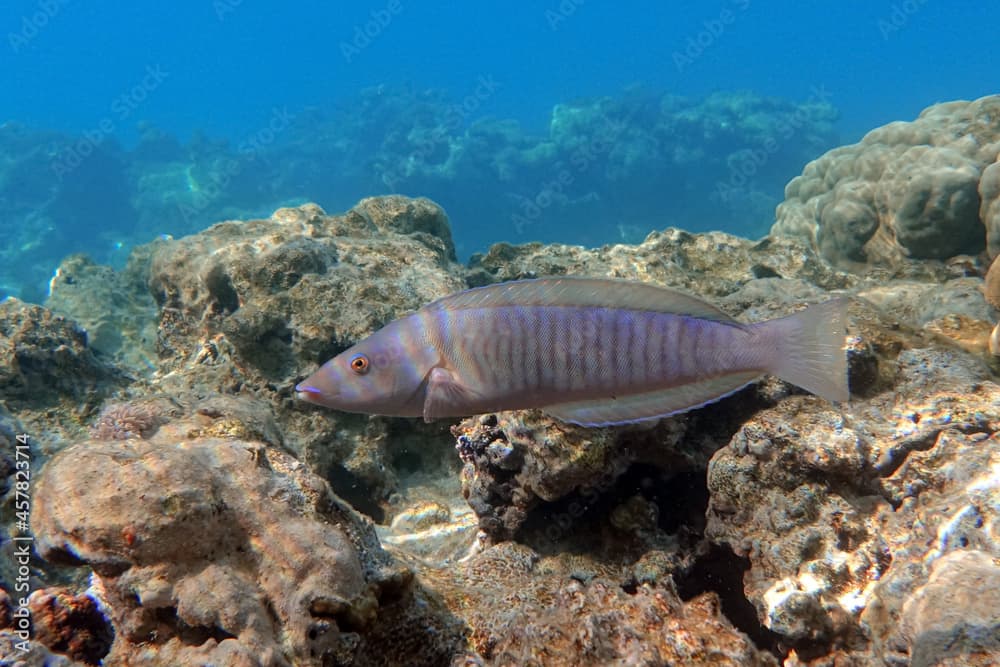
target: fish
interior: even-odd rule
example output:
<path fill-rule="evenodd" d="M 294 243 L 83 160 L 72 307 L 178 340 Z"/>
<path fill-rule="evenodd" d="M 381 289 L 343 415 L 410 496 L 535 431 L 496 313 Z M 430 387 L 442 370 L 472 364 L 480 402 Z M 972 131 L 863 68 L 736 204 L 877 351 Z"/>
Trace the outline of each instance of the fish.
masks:
<path fill-rule="evenodd" d="M 437 300 L 390 323 L 327 362 L 294 388 L 299 399 L 341 411 L 431 420 L 537 407 L 560 421 L 594 427 L 655 420 L 711 404 L 770 374 L 830 401 L 843 402 L 849 399 L 845 342 L 848 299 L 840 296 L 785 317 L 749 324 L 739 322 L 714 305 L 684 292 L 643 282 L 607 278 L 561 277 L 511 281 L 465 290 Z"/>

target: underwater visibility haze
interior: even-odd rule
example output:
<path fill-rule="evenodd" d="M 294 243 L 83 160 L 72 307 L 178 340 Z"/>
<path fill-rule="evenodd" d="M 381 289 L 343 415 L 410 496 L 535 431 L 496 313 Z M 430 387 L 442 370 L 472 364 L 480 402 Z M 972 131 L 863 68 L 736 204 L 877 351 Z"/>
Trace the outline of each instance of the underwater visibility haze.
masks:
<path fill-rule="evenodd" d="M 300 667 L 716 665 L 782 667 L 1000 664 L 1000 269 L 1000 95 L 994 54 L 1000 5 L 963 0 L 807 3 L 724 0 L 698 3 L 313 1 L 280 5 L 242 0 L 169 3 L 62 0 L 10 0 L 0 12 L 0 548 L 0 664 Z"/>
<path fill-rule="evenodd" d="M 592 245 L 642 239 L 650 230 L 676 226 L 694 231 L 719 229 L 756 237 L 767 232 L 786 183 L 810 160 L 889 121 L 911 119 L 932 103 L 990 94 L 996 75 L 984 51 L 1000 18 L 997 8 L 969 2 L 848 2 L 824 7 L 746 0 L 686 4 L 559 2 L 412 5 L 406 2 L 298 3 L 293 9 L 234 0 L 173 4 L 16 0 L 5 11 L 0 144 L 3 154 L 0 291 L 38 301 L 60 258 L 77 250 L 120 266 L 132 246 L 162 235 L 181 236 L 226 218 L 267 215 L 280 205 L 313 201 L 330 211 L 345 210 L 363 196 L 391 193 L 430 197 L 448 211 L 461 259 L 498 242 L 554 241 Z"/>

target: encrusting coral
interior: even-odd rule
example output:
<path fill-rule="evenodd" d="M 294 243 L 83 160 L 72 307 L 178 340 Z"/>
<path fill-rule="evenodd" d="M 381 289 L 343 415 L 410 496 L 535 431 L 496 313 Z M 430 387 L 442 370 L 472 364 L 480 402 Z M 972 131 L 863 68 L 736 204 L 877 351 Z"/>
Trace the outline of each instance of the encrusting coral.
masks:
<path fill-rule="evenodd" d="M 395 654 L 409 664 L 433 665 L 457 650 L 462 625 L 430 600 L 408 570 L 395 564 L 380 548 L 371 526 L 330 492 L 329 486 L 292 458 L 260 443 L 232 438 L 193 437 L 205 420 L 193 417 L 168 422 L 146 440 L 84 441 L 55 455 L 38 481 L 31 521 L 39 555 L 51 560 L 85 564 L 95 572 L 93 586 L 114 623 L 115 639 L 106 663 L 161 665 L 214 664 L 276 666 L 285 665 L 372 664 Z M 418 646 L 414 638 L 432 634 L 438 639 Z M 382 643 L 386 633 L 397 637 L 392 647 Z"/>
<path fill-rule="evenodd" d="M 90 426 L 90 437 L 99 440 L 123 440 L 149 437 L 158 425 L 159 419 L 154 409 L 148 405 L 128 402 L 126 403 L 113 403 L 104 407 L 94 423 Z"/>
<path fill-rule="evenodd" d="M 315 205 L 281 209 L 268 219 L 221 223 L 191 238 L 159 241 L 138 251 L 128 283 L 148 285 L 156 302 L 153 370 L 124 380 L 114 372 L 124 361 L 92 352 L 74 323 L 44 308 L 4 303 L 1 371 L 18 423 L 0 411 L 4 430 L 55 423 L 40 440 L 33 500 L 39 589 L 98 599 L 116 634 L 105 662 L 265 664 L 631 664 L 904 664 L 909 660 L 973 661 L 998 650 L 976 633 L 992 624 L 992 583 L 1000 543 L 997 489 L 1000 398 L 986 340 L 997 314 L 983 294 L 984 253 L 924 259 L 889 253 L 832 265 L 813 237 L 772 236 L 756 242 L 719 232 L 656 231 L 638 246 L 496 245 L 464 267 L 456 263 L 447 218 L 432 201 L 394 196 L 368 199 L 343 215 L 327 215 Z M 509 412 L 430 424 L 324 411 L 295 400 L 292 388 L 321 362 L 390 320 L 451 291 L 501 280 L 567 274 L 612 276 L 689 289 L 745 323 L 782 316 L 840 293 L 849 298 L 847 353 L 852 400 L 836 406 L 770 378 L 701 410 L 647 425 L 587 430 L 560 424 L 535 411 Z M 925 163 L 933 173 L 969 174 L 946 155 Z M 940 607 L 965 602 L 974 613 L 965 622 Z M 897 164 L 891 183 L 926 182 Z M 982 604 L 971 604 L 973 581 L 984 582 Z M 914 226 L 898 242 L 919 246 Z M 381 524 L 377 530 L 347 502 Z M 13 481 L 14 461 L 0 461 Z M 63 380 L 42 386 L 50 371 Z"/>
<path fill-rule="evenodd" d="M 1000 251 L 1000 171 L 997 161 L 1000 150 L 1000 94 L 969 101 L 948 102 L 926 108 L 914 122 L 894 122 L 869 132 L 859 143 L 833 149 L 811 163 L 786 186 L 786 199 L 778 207 L 772 235 L 805 238 L 831 263 L 846 267 L 865 265 L 899 267 L 905 258 L 944 259 L 961 254 L 974 255 L 988 249 L 991 257 Z"/>

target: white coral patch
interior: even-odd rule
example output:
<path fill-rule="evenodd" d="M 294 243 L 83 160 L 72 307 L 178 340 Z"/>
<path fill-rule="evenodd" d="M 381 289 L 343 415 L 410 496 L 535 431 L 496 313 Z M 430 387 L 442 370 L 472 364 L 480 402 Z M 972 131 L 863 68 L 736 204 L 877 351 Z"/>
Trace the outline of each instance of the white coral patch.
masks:
<path fill-rule="evenodd" d="M 853 614 L 860 612 L 867 606 L 869 597 L 869 591 L 867 586 L 864 590 L 856 591 L 849 591 L 845 593 L 837 598 L 838 604 L 844 609 Z"/>
<path fill-rule="evenodd" d="M 767 608 L 767 625 L 770 629 L 772 625 L 772 620 L 781 609 L 787 599 L 792 595 L 800 591 L 798 582 L 790 578 L 785 578 L 776 582 L 764 593 L 763 598 Z"/>

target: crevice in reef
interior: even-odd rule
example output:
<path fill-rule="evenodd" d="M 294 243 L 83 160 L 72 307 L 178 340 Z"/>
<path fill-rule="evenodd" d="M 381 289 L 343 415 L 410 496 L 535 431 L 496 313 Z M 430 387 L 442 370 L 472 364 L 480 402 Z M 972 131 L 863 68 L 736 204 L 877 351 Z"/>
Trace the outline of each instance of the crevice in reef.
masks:
<path fill-rule="evenodd" d="M 668 535 L 684 535 L 683 544 L 695 543 L 704 531 L 708 497 L 704 470 L 668 473 L 651 464 L 637 463 L 632 465 L 613 482 L 603 486 L 599 484 L 573 493 L 553 502 L 542 502 L 530 512 L 514 538 L 544 555 L 561 551 L 568 548 L 584 552 L 600 553 L 609 547 L 602 531 L 589 529 L 607 522 L 614 509 L 637 495 L 655 505 L 657 528 Z M 651 545 L 639 539 L 633 545 L 636 558 Z M 617 543 L 611 547 L 612 551 L 627 549 L 627 544 Z"/>
<path fill-rule="evenodd" d="M 678 549 L 689 552 L 702 538 L 709 498 L 705 469 L 668 473 L 650 464 L 633 464 L 609 488 L 598 494 L 575 493 L 552 503 L 545 503 L 530 514 L 515 538 L 543 554 L 563 550 L 597 553 L 608 546 L 601 542 L 606 533 L 592 528 L 605 522 L 615 508 L 637 495 L 656 505 L 658 512 L 656 522 L 658 531 L 678 537 Z M 779 637 L 759 622 L 756 610 L 743 591 L 743 574 L 750 569 L 749 559 L 737 556 L 728 546 L 708 545 L 684 573 L 674 573 L 676 588 L 682 600 L 687 601 L 707 591 L 718 594 L 722 612 L 735 627 L 746 634 L 757 647 L 780 657 Z M 621 588 L 632 595 L 639 589 L 636 580 L 625 580 Z M 634 544 L 636 556 L 650 547 L 640 539 Z M 614 547 L 620 557 L 622 549 L 629 550 L 629 544 L 619 543 Z"/>
<path fill-rule="evenodd" d="M 676 534 L 683 528 L 690 534 L 702 535 L 705 527 L 705 519 L 709 498 L 705 470 L 697 470 L 673 474 L 667 479 L 646 490 L 643 495 L 659 507 L 658 527 L 669 534 Z"/>
<path fill-rule="evenodd" d="M 709 591 L 715 592 L 720 600 L 722 612 L 735 627 L 745 633 L 759 648 L 780 656 L 777 635 L 762 625 L 758 619 L 756 610 L 743 591 L 743 575 L 750 567 L 750 560 L 737 555 L 726 545 L 708 545 L 707 551 L 700 553 L 686 573 L 674 574 L 678 593 L 682 600 L 687 601 L 700 594 Z M 665 474 L 659 471 L 660 480 L 653 484 L 640 485 L 647 500 L 655 502 L 659 509 L 658 527 L 669 534 L 686 533 L 692 541 L 704 535 L 706 513 L 710 497 L 705 470 L 694 470 L 675 474 L 664 480 Z"/>
<path fill-rule="evenodd" d="M 897 471 L 905 462 L 911 453 L 928 451 L 934 447 L 942 433 L 947 430 L 953 430 L 965 435 L 983 434 L 988 435 L 995 431 L 984 423 L 963 425 L 959 424 L 945 426 L 910 438 L 902 443 L 900 447 L 888 451 L 875 466 L 875 471 L 879 478 L 889 477 Z M 915 424 L 919 424 L 919 414 L 915 414 L 912 418 Z"/>
<path fill-rule="evenodd" d="M 745 633 L 759 649 L 768 651 L 781 658 L 778 641 L 778 636 L 760 623 L 755 607 L 745 595 L 743 587 L 743 576 L 750 567 L 749 559 L 737 555 L 726 545 L 710 545 L 707 551 L 698 557 L 692 567 L 684 575 L 675 575 L 678 594 L 685 601 L 707 591 L 715 592 L 719 596 L 722 612 L 735 627 Z"/>
<path fill-rule="evenodd" d="M 196 646 L 201 645 L 210 639 L 221 642 L 227 639 L 235 639 L 236 636 L 217 626 L 192 626 L 185 623 L 179 618 L 175 607 L 164 607 L 156 610 L 155 614 L 157 622 L 174 629 L 176 635 L 184 644 Z"/>
<path fill-rule="evenodd" d="M 341 465 L 334 463 L 327 468 L 325 477 L 336 494 L 349 503 L 353 508 L 367 516 L 377 523 L 383 523 L 385 519 L 385 513 L 383 509 L 374 498 L 375 497 L 369 485 L 359 477 Z"/>
<path fill-rule="evenodd" d="M 222 265 L 215 265 L 204 276 L 205 285 L 212 296 L 219 311 L 229 314 L 236 312 L 240 307 L 240 299 L 230 279 Z"/>

